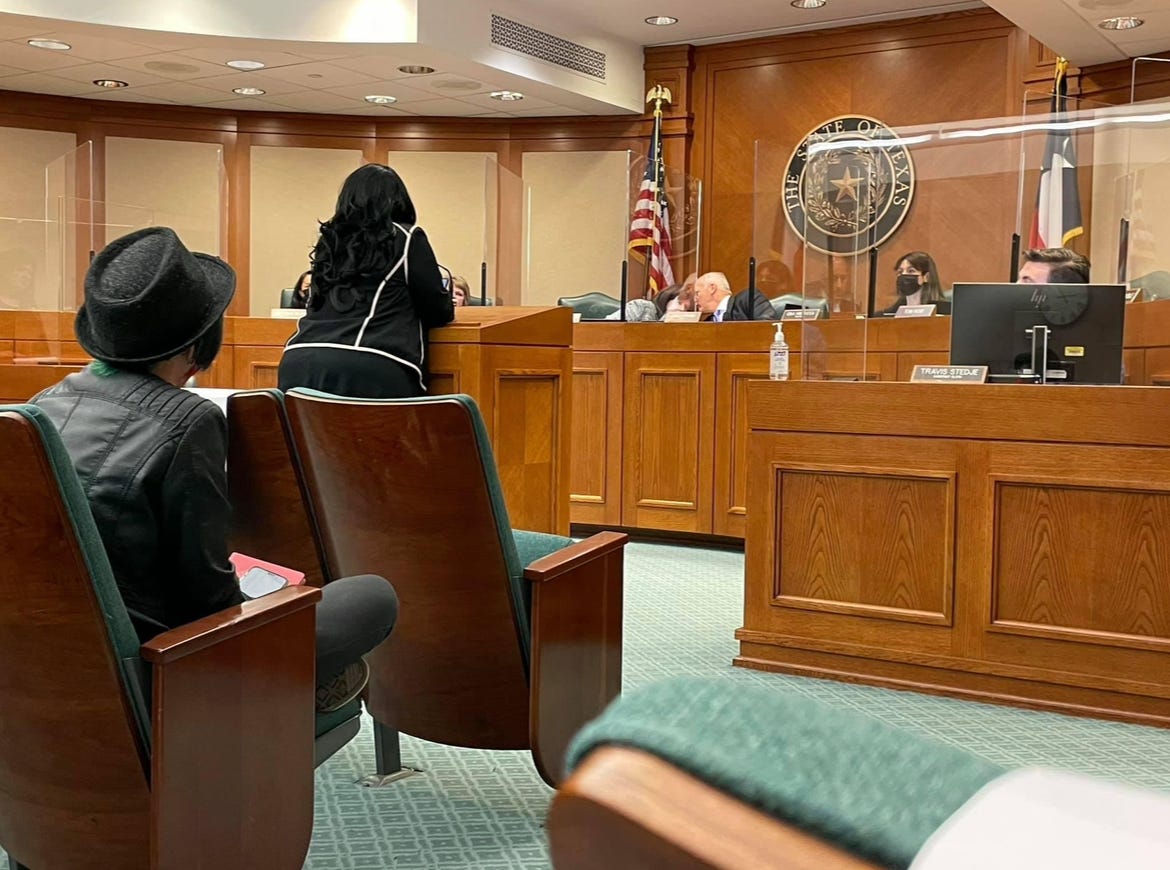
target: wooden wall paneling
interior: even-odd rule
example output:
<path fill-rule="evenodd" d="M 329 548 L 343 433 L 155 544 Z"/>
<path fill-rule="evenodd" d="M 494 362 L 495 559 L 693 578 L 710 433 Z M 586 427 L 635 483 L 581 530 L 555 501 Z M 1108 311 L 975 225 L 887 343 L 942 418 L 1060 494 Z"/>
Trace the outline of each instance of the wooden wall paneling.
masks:
<path fill-rule="evenodd" d="M 1150 385 L 1146 372 L 1146 349 L 1130 349 L 1123 349 L 1123 361 L 1124 385 Z"/>
<path fill-rule="evenodd" d="M 279 347 L 263 347 L 239 345 L 234 347 L 232 360 L 234 384 L 239 389 L 277 388 L 278 368 L 283 349 Z"/>
<path fill-rule="evenodd" d="M 700 533 L 712 532 L 713 451 L 714 447 L 716 358 L 713 353 L 626 353 L 624 377 L 625 407 L 623 450 L 623 496 L 622 525 L 631 527 Z"/>
<path fill-rule="evenodd" d="M 199 386 L 213 388 L 231 388 L 235 386 L 234 347 L 225 345 L 220 352 L 210 368 L 206 371 L 198 374 L 196 379 Z"/>
<path fill-rule="evenodd" d="M 747 464 L 747 385 L 750 380 L 768 379 L 770 360 L 768 354 L 717 354 L 714 454 L 713 534 L 744 538 L 746 527 L 746 489 L 748 476 L 757 471 Z M 799 376 L 799 361 L 794 354 L 790 361 L 792 376 Z"/>
<path fill-rule="evenodd" d="M 726 271 L 734 287 L 746 286 L 748 254 L 778 256 L 796 273 L 798 240 L 778 212 L 785 169 L 790 153 L 804 135 L 835 116 L 860 113 L 899 126 L 1018 114 L 1017 29 L 993 12 L 979 11 L 696 48 L 695 57 L 695 137 L 692 160 L 705 181 L 703 264 Z M 979 221 L 979 240 L 972 240 L 969 225 L 948 250 L 931 251 L 956 274 L 981 274 L 963 263 L 963 249 L 996 250 L 1011 236 L 1014 211 L 997 202 Z M 898 250 L 911 243 L 916 223 L 928 224 L 952 204 L 930 203 L 931 191 L 921 189 L 907 222 L 890 243 Z M 923 92 L 921 84 L 952 63 L 957 52 L 965 60 L 946 88 Z M 776 94 L 785 93 L 785 112 L 760 112 L 761 102 Z M 766 143 L 759 152 L 759 180 L 753 171 L 756 140 Z M 946 200 L 952 194 L 941 187 L 937 195 Z"/>
<path fill-rule="evenodd" d="M 578 352 L 573 353 L 573 372 L 570 493 L 570 518 L 573 523 L 620 526 L 622 519 L 622 447 L 623 355 L 619 352 Z"/>
<path fill-rule="evenodd" d="M 91 357 L 76 341 L 56 340 L 15 340 L 13 344 L 13 356 L 16 361 L 30 361 L 39 360 L 54 364 L 74 365 L 83 366 L 88 364 Z"/>
<path fill-rule="evenodd" d="M 227 180 L 227 190 L 225 224 L 227 231 L 226 257 L 236 271 L 236 294 L 228 310 L 229 315 L 246 316 L 250 313 L 250 252 L 251 238 L 250 201 L 251 185 L 250 181 L 251 163 L 250 159 L 251 135 L 231 133 L 227 136 L 224 143 L 224 169 Z"/>
<path fill-rule="evenodd" d="M 41 365 L 13 365 L 0 365 L 0 403 L 24 403 L 37 394 L 58 382 L 67 375 L 80 370 L 77 366 Z"/>
<path fill-rule="evenodd" d="M 11 364 L 13 360 L 13 340 L 0 338 L 0 364 Z"/>

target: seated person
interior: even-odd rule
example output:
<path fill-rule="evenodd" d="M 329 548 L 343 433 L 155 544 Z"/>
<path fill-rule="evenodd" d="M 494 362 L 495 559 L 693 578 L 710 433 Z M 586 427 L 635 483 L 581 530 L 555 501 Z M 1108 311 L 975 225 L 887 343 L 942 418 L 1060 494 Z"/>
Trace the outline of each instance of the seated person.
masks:
<path fill-rule="evenodd" d="M 32 399 L 57 427 L 88 499 L 124 603 L 141 641 L 245 601 L 229 559 L 230 506 L 227 489 L 227 423 L 215 403 L 180 388 L 193 373 L 209 368 L 221 348 L 225 311 L 235 291 L 235 273 L 229 265 L 212 255 L 190 253 L 170 228 L 147 228 L 115 240 L 94 258 L 84 280 L 84 300 L 74 322 L 78 342 L 96 361 Z M 334 581 L 325 587 L 316 612 L 318 711 L 330 713 L 359 695 L 370 673 L 362 658 L 389 635 L 397 616 L 397 598 L 389 582 L 371 575 Z"/>
<path fill-rule="evenodd" d="M 311 289 L 312 275 L 311 270 L 303 272 L 292 286 L 293 290 L 291 302 L 288 308 L 302 310 L 306 309 Z"/>
<path fill-rule="evenodd" d="M 640 299 L 629 300 L 626 304 L 626 322 L 651 322 L 663 320 L 668 311 L 692 311 L 693 297 L 687 300 L 681 295 L 684 289 L 682 285 L 672 285 L 659 292 L 652 300 Z M 620 309 L 606 316 L 607 320 L 620 320 Z"/>
<path fill-rule="evenodd" d="M 898 298 L 892 306 L 874 313 L 878 316 L 894 315 L 900 307 L 932 304 L 936 306 L 935 313 L 941 315 L 949 315 L 951 311 L 951 303 L 945 298 L 935 263 L 929 253 L 915 251 L 906 254 L 898 260 L 895 270 Z"/>
<path fill-rule="evenodd" d="M 695 298 L 698 309 L 713 322 L 758 320 L 765 321 L 777 320 L 777 316 L 773 307 L 767 297 L 758 290 L 755 294 L 754 309 L 749 308 L 750 291 L 746 290 L 732 296 L 729 281 L 722 272 L 710 272 L 701 276 L 695 283 Z"/>
<path fill-rule="evenodd" d="M 1024 253 L 1018 276 L 1017 283 L 1030 283 L 1039 284 L 1060 283 L 1086 284 L 1090 282 L 1090 262 L 1086 257 L 1067 248 L 1048 248 L 1046 249 L 1029 249 Z"/>
<path fill-rule="evenodd" d="M 453 305 L 456 307 L 466 306 L 470 304 L 471 290 L 468 282 L 463 276 L 453 276 L 451 281 L 452 285 L 451 293 Z"/>

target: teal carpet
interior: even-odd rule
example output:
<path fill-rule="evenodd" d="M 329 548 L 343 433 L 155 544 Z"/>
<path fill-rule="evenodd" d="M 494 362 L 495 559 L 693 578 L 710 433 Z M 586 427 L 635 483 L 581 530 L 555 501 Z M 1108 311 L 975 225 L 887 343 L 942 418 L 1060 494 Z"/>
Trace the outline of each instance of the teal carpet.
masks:
<path fill-rule="evenodd" d="M 632 543 L 627 549 L 626 592 L 625 688 L 629 689 L 676 674 L 711 676 L 798 693 L 960 746 L 1005 765 L 1047 765 L 1170 791 L 1170 730 L 1161 730 L 733 668 L 730 663 L 738 648 L 732 635 L 742 621 L 742 553 Z M 426 772 L 380 789 L 363 788 L 355 783 L 374 768 L 373 743 L 369 727 L 317 772 L 316 825 L 307 864 L 313 870 L 351 870 L 381 868 L 505 870 L 549 867 L 542 823 L 552 794 L 535 774 L 527 753 L 462 750 L 403 737 L 403 761 Z"/>

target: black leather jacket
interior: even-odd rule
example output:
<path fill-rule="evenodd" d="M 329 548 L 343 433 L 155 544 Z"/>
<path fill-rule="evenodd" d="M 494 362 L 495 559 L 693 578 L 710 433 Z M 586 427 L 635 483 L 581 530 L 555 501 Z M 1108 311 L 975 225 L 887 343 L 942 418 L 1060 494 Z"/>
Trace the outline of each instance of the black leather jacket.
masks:
<path fill-rule="evenodd" d="M 86 493 L 124 601 L 141 640 L 244 601 L 228 558 L 230 515 L 225 464 L 227 439 L 226 420 L 216 404 L 148 375 L 115 370 L 106 377 L 88 367 L 38 395 L 32 402 L 42 408 L 58 429 Z"/>

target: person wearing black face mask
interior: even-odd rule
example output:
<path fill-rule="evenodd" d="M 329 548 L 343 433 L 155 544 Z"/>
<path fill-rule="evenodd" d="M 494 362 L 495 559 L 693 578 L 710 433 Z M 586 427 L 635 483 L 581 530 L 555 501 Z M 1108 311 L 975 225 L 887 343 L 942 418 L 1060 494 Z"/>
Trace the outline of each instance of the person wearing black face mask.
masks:
<path fill-rule="evenodd" d="M 935 313 L 941 315 L 949 315 L 951 311 L 951 303 L 944 296 L 937 269 L 932 257 L 925 252 L 915 251 L 905 255 L 897 260 L 896 275 L 896 289 L 899 297 L 893 305 L 876 313 L 880 316 L 893 316 L 902 305 L 923 305 L 932 304 L 936 306 Z"/>

